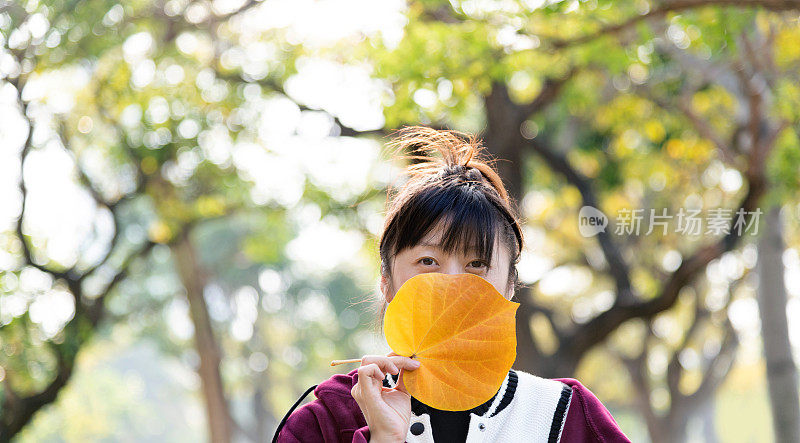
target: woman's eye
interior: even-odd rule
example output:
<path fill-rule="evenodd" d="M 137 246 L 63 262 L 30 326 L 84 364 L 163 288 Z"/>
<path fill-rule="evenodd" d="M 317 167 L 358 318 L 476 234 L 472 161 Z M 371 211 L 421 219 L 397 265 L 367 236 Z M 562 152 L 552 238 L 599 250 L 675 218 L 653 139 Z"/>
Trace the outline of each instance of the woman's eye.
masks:
<path fill-rule="evenodd" d="M 417 262 L 419 263 L 428 266 L 435 264 L 435 260 L 429 257 L 424 257 Z"/>
<path fill-rule="evenodd" d="M 477 268 L 488 267 L 488 266 L 484 261 L 480 260 L 475 260 L 471 262 L 470 261 L 470 266 L 473 267 Z"/>

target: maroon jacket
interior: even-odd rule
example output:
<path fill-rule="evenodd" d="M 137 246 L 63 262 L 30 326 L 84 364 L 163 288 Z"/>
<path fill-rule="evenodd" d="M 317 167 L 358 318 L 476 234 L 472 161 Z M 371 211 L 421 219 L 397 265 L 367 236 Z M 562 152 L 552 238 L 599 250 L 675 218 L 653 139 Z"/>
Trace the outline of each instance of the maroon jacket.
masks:
<path fill-rule="evenodd" d="M 320 384 L 313 391 L 317 398 L 294 411 L 287 419 L 276 440 L 281 443 L 311 442 L 368 443 L 370 439 L 370 432 L 362 412 L 351 394 L 351 390 L 358 380 L 357 368 L 346 374 L 336 374 Z M 556 378 L 572 388 L 572 396 L 561 436 L 561 441 L 570 443 L 591 442 L 631 442 L 620 429 L 612 416 L 595 395 L 577 380 L 570 378 Z"/>

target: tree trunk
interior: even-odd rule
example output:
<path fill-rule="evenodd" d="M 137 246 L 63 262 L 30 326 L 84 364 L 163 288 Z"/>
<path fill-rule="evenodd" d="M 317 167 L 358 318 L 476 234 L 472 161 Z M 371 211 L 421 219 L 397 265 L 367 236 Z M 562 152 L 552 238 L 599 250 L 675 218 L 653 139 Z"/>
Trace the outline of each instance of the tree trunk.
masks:
<path fill-rule="evenodd" d="M 715 426 L 716 421 L 715 418 L 716 407 L 713 397 L 703 406 L 700 412 L 700 419 L 702 422 L 702 430 L 705 443 L 718 443 L 719 441 Z"/>
<path fill-rule="evenodd" d="M 190 314 L 194 326 L 195 346 L 200 360 L 198 372 L 201 379 L 201 384 L 207 413 L 210 439 L 213 443 L 230 443 L 233 425 L 226 399 L 220 371 L 221 353 L 214 335 L 212 325 L 204 295 L 204 290 L 208 277 L 198 260 L 197 252 L 190 240 L 190 229 L 181 233 L 179 237 L 171 247 L 179 276 L 186 290 Z"/>
<path fill-rule="evenodd" d="M 783 230 L 780 214 L 780 206 L 772 206 L 765 214 L 764 230 L 758 244 L 759 280 L 758 301 L 764 351 L 767 369 L 767 380 L 769 388 L 775 438 L 775 442 L 800 442 L 800 403 L 798 399 L 798 390 L 797 369 L 793 359 L 786 312 L 787 298 L 784 281 L 784 266 L 781 258 L 784 251 Z"/>
<path fill-rule="evenodd" d="M 503 180 L 510 197 L 519 202 L 524 195 L 523 184 L 523 162 L 520 126 L 524 120 L 524 116 L 511 100 L 506 86 L 502 83 L 494 83 L 490 94 L 483 99 L 486 110 L 487 126 L 483 139 L 488 150 L 499 160 L 496 164 L 499 173 Z M 529 288 L 520 288 L 515 297 L 521 304 L 516 317 L 517 357 L 513 367 L 524 371 L 539 374 L 542 370 L 537 364 L 543 363 L 543 359 L 534 342 L 530 326 L 532 295 Z"/>
<path fill-rule="evenodd" d="M 257 384 L 253 397 L 253 412 L 255 419 L 255 434 L 258 442 L 268 441 L 267 428 L 269 418 L 264 406 L 264 391 L 260 384 Z"/>

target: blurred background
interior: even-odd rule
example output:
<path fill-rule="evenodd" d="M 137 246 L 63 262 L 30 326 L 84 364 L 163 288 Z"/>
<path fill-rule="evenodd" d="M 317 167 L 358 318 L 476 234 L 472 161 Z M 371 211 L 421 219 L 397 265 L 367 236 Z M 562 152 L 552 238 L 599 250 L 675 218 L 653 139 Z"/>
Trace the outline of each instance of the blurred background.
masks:
<path fill-rule="evenodd" d="M 800 0 L 633 0 L 448 0 L 167 0 L 0 0 L 0 441 L 38 442 L 69 441 L 261 442 L 270 439 L 280 419 L 307 388 L 356 365 L 329 367 L 329 361 L 389 351 L 374 322 L 378 271 L 377 236 L 381 231 L 387 186 L 397 182 L 402 164 L 381 149 L 393 130 L 413 123 L 480 133 L 512 195 L 520 204 L 528 244 L 519 266 L 518 357 L 514 367 L 544 377 L 576 377 L 601 399 L 633 442 L 800 442 L 800 412 L 794 349 L 800 342 L 800 242 L 798 238 L 800 152 Z M 626 208 L 676 215 L 683 208 L 718 212 L 721 229 L 690 234 L 676 230 L 677 219 L 649 233 L 615 233 L 615 215 Z M 587 238 L 579 233 L 578 214 L 582 206 L 598 207 L 612 219 L 606 231 Z M 736 212 L 750 214 L 751 231 L 735 234 Z"/>

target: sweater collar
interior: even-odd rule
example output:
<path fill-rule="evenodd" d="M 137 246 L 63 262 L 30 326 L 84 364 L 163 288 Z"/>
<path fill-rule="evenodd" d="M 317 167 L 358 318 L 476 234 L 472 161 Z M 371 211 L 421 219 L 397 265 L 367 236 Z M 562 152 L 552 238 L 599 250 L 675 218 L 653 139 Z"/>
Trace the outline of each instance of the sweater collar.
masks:
<path fill-rule="evenodd" d="M 488 411 L 498 395 L 502 395 L 500 402 L 491 416 L 495 415 L 508 405 L 513 398 L 517 386 L 518 376 L 514 370 L 510 369 L 503 383 L 497 393 L 484 403 L 469 410 L 461 411 L 466 414 L 474 414 L 478 416 L 484 416 Z M 411 398 L 411 405 L 412 411 L 415 416 L 419 416 L 423 414 L 442 411 L 424 404 L 413 396 Z M 392 379 L 396 385 L 399 375 L 388 374 Z M 499 392 L 505 386 L 503 393 Z M 387 381 L 384 381 L 385 385 L 388 385 Z"/>

